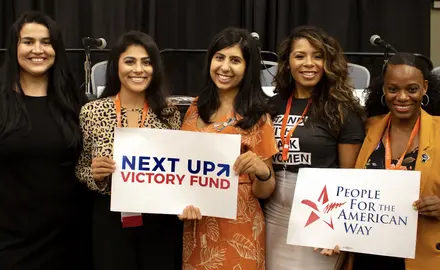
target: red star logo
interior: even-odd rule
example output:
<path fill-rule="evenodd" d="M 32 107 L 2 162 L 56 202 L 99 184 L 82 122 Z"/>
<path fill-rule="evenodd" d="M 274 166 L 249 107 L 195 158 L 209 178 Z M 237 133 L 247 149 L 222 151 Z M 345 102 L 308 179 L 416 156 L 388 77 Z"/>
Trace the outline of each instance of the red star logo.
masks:
<path fill-rule="evenodd" d="M 320 211 L 316 203 L 312 201 L 308 200 L 302 200 L 301 203 L 306 205 L 313 209 L 312 210 L 308 219 L 304 227 L 306 227 L 310 225 L 321 218 L 317 213 L 321 213 L 326 214 L 333 210 L 334 209 L 338 208 L 345 204 L 345 202 L 343 203 L 334 203 L 336 202 L 328 203 L 328 201 L 329 201 L 326 187 L 325 185 L 318 199 L 318 201 L 321 205 L 322 206 L 326 205 L 323 211 Z M 330 218 L 329 222 L 325 220 L 322 221 L 327 224 L 330 228 L 334 230 L 333 221 L 331 215 Z"/>

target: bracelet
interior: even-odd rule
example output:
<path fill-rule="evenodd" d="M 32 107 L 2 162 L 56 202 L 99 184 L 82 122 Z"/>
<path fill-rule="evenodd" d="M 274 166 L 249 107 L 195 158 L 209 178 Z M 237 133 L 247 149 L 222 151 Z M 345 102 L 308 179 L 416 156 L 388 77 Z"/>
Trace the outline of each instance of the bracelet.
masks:
<path fill-rule="evenodd" d="M 268 181 L 272 176 L 272 170 L 267 166 L 269 170 L 269 174 L 267 178 L 264 179 L 260 178 L 256 173 L 255 175 L 258 180 L 264 182 L 264 181 Z"/>

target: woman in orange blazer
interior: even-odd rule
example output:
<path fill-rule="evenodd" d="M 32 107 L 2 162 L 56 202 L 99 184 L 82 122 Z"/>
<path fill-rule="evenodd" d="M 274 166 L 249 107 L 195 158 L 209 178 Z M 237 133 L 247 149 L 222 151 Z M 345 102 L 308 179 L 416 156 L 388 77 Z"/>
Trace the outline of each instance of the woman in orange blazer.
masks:
<path fill-rule="evenodd" d="M 383 70 L 383 75 L 379 83 L 369 89 L 366 104 L 367 113 L 369 117 L 366 125 L 367 133 L 356 163 L 356 168 L 375 169 L 421 170 L 420 199 L 414 203 L 414 209 L 419 211 L 416 251 L 415 259 L 407 259 L 354 253 L 350 254 L 346 269 L 362 270 L 367 269 L 405 269 L 436 270 L 440 269 L 440 147 L 440 117 L 431 115 L 439 115 L 439 80 L 432 76 L 426 61 L 411 54 L 399 53 L 390 58 Z"/>

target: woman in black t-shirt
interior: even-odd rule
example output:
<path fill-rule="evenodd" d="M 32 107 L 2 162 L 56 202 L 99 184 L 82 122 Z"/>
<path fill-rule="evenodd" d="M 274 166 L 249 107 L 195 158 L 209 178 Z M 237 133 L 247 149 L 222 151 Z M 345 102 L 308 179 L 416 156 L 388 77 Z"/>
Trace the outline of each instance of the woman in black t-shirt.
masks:
<path fill-rule="evenodd" d="M 329 168 L 353 168 L 365 134 L 361 117 L 363 111 L 354 95 L 348 79 L 347 63 L 340 46 L 337 41 L 318 28 L 306 26 L 297 28 L 280 46 L 278 69 L 275 79 L 277 95 L 269 101 L 278 113 L 274 119 L 275 135 L 280 152 L 273 156 L 273 164 L 276 175 L 276 189 L 265 205 L 265 212 L 267 231 L 266 268 L 270 270 L 279 269 L 333 269 L 336 263 L 337 257 L 323 256 L 311 248 L 286 245 L 287 230 L 298 169 L 302 167 Z M 331 255 L 333 250 L 322 250 L 322 254 Z"/>
<path fill-rule="evenodd" d="M 87 266 L 78 264 L 82 261 L 78 252 L 86 251 L 85 247 L 78 247 L 78 241 L 83 240 L 80 236 L 81 229 L 75 225 L 88 223 L 77 216 L 79 209 L 79 185 L 75 178 L 74 169 L 81 147 L 81 136 L 78 119 L 80 109 L 86 98 L 75 85 L 74 79 L 67 62 L 67 58 L 61 35 L 54 21 L 47 16 L 38 12 L 29 12 L 22 15 L 12 26 L 8 37 L 7 50 L 0 87 L 0 269 L 40 270 L 87 269 Z"/>

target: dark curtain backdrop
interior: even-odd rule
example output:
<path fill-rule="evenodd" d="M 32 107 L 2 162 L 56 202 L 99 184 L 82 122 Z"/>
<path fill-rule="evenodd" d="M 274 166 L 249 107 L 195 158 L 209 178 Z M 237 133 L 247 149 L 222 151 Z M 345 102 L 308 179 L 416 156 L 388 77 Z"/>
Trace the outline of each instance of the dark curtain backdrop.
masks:
<path fill-rule="evenodd" d="M 168 48 L 183 49 L 206 49 L 210 41 L 217 32 L 229 26 L 238 26 L 259 33 L 263 50 L 276 51 L 278 43 L 291 32 L 294 27 L 305 24 L 309 24 L 319 26 L 338 39 L 346 52 L 381 52 L 380 48 L 369 45 L 369 39 L 372 34 L 378 34 L 400 51 L 415 52 L 429 56 L 430 46 L 430 0 L 205 0 L 18 0 L 0 0 L 0 49 L 5 47 L 5 35 L 13 22 L 23 12 L 31 9 L 44 11 L 56 21 L 62 30 L 66 48 L 82 48 L 81 38 L 87 36 L 105 38 L 111 47 L 121 33 L 132 29 L 144 31 L 154 37 L 161 50 Z M 203 53 L 167 53 L 163 55 L 174 93 L 195 95 L 200 84 L 200 73 L 203 68 Z M 375 75 L 382 60 L 369 57 L 349 57 L 350 62 L 366 65 Z M 82 69 L 84 58 L 83 53 L 68 53 L 79 81 L 83 81 L 84 76 Z M 105 60 L 106 52 L 97 52 L 92 54 L 93 63 Z"/>

